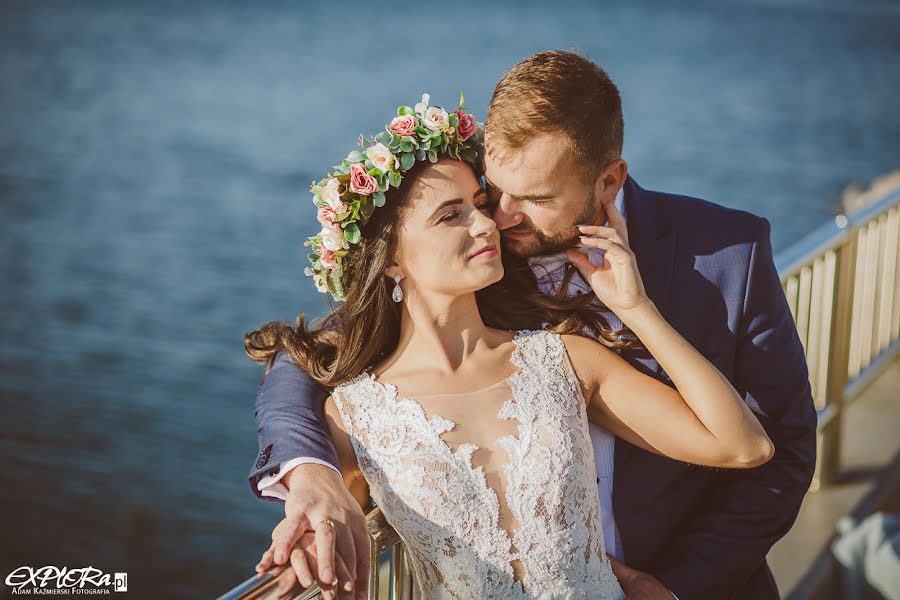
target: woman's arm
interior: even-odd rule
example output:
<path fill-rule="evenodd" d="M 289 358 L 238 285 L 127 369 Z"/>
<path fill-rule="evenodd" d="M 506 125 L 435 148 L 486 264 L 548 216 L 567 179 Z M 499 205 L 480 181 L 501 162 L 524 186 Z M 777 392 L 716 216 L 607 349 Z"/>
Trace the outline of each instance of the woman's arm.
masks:
<path fill-rule="evenodd" d="M 647 450 L 696 464 L 740 468 L 757 466 L 768 461 L 774 453 L 773 444 L 756 418 L 730 383 L 716 368 L 665 321 L 647 295 L 637 267 L 636 259 L 629 245 L 626 222 L 613 203 L 604 204 L 608 226 L 580 225 L 583 245 L 604 249 L 604 263 L 595 267 L 583 253 L 575 249 L 568 250 L 567 255 L 600 300 L 620 317 L 671 377 L 678 391 L 634 369 L 623 359 L 596 342 L 587 341 L 595 349 L 575 349 L 579 362 L 583 353 L 593 360 L 586 380 L 588 409 L 603 425 L 624 439 Z"/>
<path fill-rule="evenodd" d="M 345 485 L 364 512 L 367 512 L 371 505 L 368 485 L 360 470 L 355 452 L 349 435 L 344 427 L 341 417 L 332 396 L 327 396 L 324 405 L 325 418 L 328 426 L 330 436 L 334 443 L 337 453 Z"/>
<path fill-rule="evenodd" d="M 637 370 L 615 353 L 596 341 L 579 336 L 563 336 L 574 368 L 582 384 L 590 420 L 629 442 L 649 451 L 694 464 L 732 468 L 751 468 L 767 462 L 774 452 L 774 447 L 759 422 L 727 379 L 663 319 L 653 304 L 648 301 L 623 319 L 672 378 L 677 390 Z"/>

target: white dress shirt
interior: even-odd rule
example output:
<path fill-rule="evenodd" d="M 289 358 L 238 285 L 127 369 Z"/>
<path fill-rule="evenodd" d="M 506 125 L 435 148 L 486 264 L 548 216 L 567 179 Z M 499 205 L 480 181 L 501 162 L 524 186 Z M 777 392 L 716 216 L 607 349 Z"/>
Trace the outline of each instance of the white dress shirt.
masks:
<path fill-rule="evenodd" d="M 591 436 L 598 479 L 598 488 L 604 537 L 607 552 L 622 561 L 623 555 L 620 538 L 613 516 L 612 501 L 615 437 L 605 429 L 589 422 L 589 431 Z M 553 293 L 565 270 L 568 259 L 563 251 L 557 254 L 530 258 L 529 263 L 537 278 L 539 289 L 545 293 Z M 298 465 L 311 463 L 320 464 L 333 468 L 340 474 L 340 470 L 329 463 L 312 457 L 298 457 L 280 464 L 276 473 L 260 479 L 257 486 L 263 496 L 270 496 L 285 500 L 288 493 L 286 486 L 280 481 L 285 474 Z M 604 250 L 580 245 L 577 247 L 587 254 L 592 264 L 596 266 L 601 264 Z M 590 290 L 580 277 L 572 277 L 569 286 L 569 294 L 586 293 Z M 614 201 L 617 208 L 624 216 L 624 192 L 620 189 Z M 612 312 L 607 316 L 613 329 L 621 327 L 622 323 Z"/>

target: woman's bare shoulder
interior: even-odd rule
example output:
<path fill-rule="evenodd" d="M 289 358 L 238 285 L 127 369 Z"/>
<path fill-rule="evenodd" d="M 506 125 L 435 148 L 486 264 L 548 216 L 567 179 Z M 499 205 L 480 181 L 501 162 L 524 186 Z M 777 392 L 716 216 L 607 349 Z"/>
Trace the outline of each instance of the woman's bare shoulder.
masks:
<path fill-rule="evenodd" d="M 586 336 L 575 334 L 563 334 L 559 336 L 565 345 L 568 356 L 576 373 L 585 385 L 599 382 L 610 365 L 610 360 L 614 352 L 599 342 Z"/>
<path fill-rule="evenodd" d="M 341 432 L 346 433 L 346 429 L 343 422 L 341 415 L 333 395 L 330 395 L 325 399 L 323 408 L 326 419 L 330 428 L 332 427 Z"/>

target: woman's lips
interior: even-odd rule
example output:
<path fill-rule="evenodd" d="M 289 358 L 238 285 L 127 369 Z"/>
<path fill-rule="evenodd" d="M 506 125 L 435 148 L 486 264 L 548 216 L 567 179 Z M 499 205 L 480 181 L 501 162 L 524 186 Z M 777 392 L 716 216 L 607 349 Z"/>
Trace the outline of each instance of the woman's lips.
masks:
<path fill-rule="evenodd" d="M 497 249 L 495 244 L 490 244 L 470 256 L 470 259 L 478 257 L 487 258 L 493 257 L 497 255 Z"/>

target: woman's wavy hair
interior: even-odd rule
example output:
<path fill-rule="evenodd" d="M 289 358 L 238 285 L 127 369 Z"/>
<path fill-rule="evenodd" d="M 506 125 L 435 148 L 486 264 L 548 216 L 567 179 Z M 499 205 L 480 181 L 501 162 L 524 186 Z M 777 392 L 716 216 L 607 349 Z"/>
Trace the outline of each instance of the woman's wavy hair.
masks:
<path fill-rule="evenodd" d="M 332 388 L 355 377 L 395 349 L 399 341 L 401 305 L 391 299 L 392 282 L 383 274 L 397 247 L 396 230 L 409 206 L 408 191 L 427 163 L 421 162 L 408 171 L 399 190 L 392 188 L 386 195 L 386 204 L 375 211 L 362 230 L 361 242 L 348 256 L 349 282 L 346 299 L 340 306 L 334 307 L 329 297 L 330 312 L 316 323 L 308 324 L 305 316 L 301 313 L 293 324 L 283 321 L 270 322 L 244 336 L 245 353 L 255 362 L 266 364 L 267 375 L 279 351 L 286 351 L 294 362 L 325 388 Z M 582 334 L 589 329 L 602 344 L 614 349 L 634 347 L 640 344 L 627 328 L 613 330 L 591 294 L 566 297 L 566 288 L 576 269 L 569 269 L 554 296 L 545 295 L 538 290 L 536 278 L 526 260 L 506 252 L 501 254 L 505 273 L 501 280 L 475 293 L 477 305 L 483 321 L 489 327 L 508 330 L 541 329 L 545 322 L 548 330 L 561 334 Z M 476 167 L 476 176 L 482 176 Z"/>

